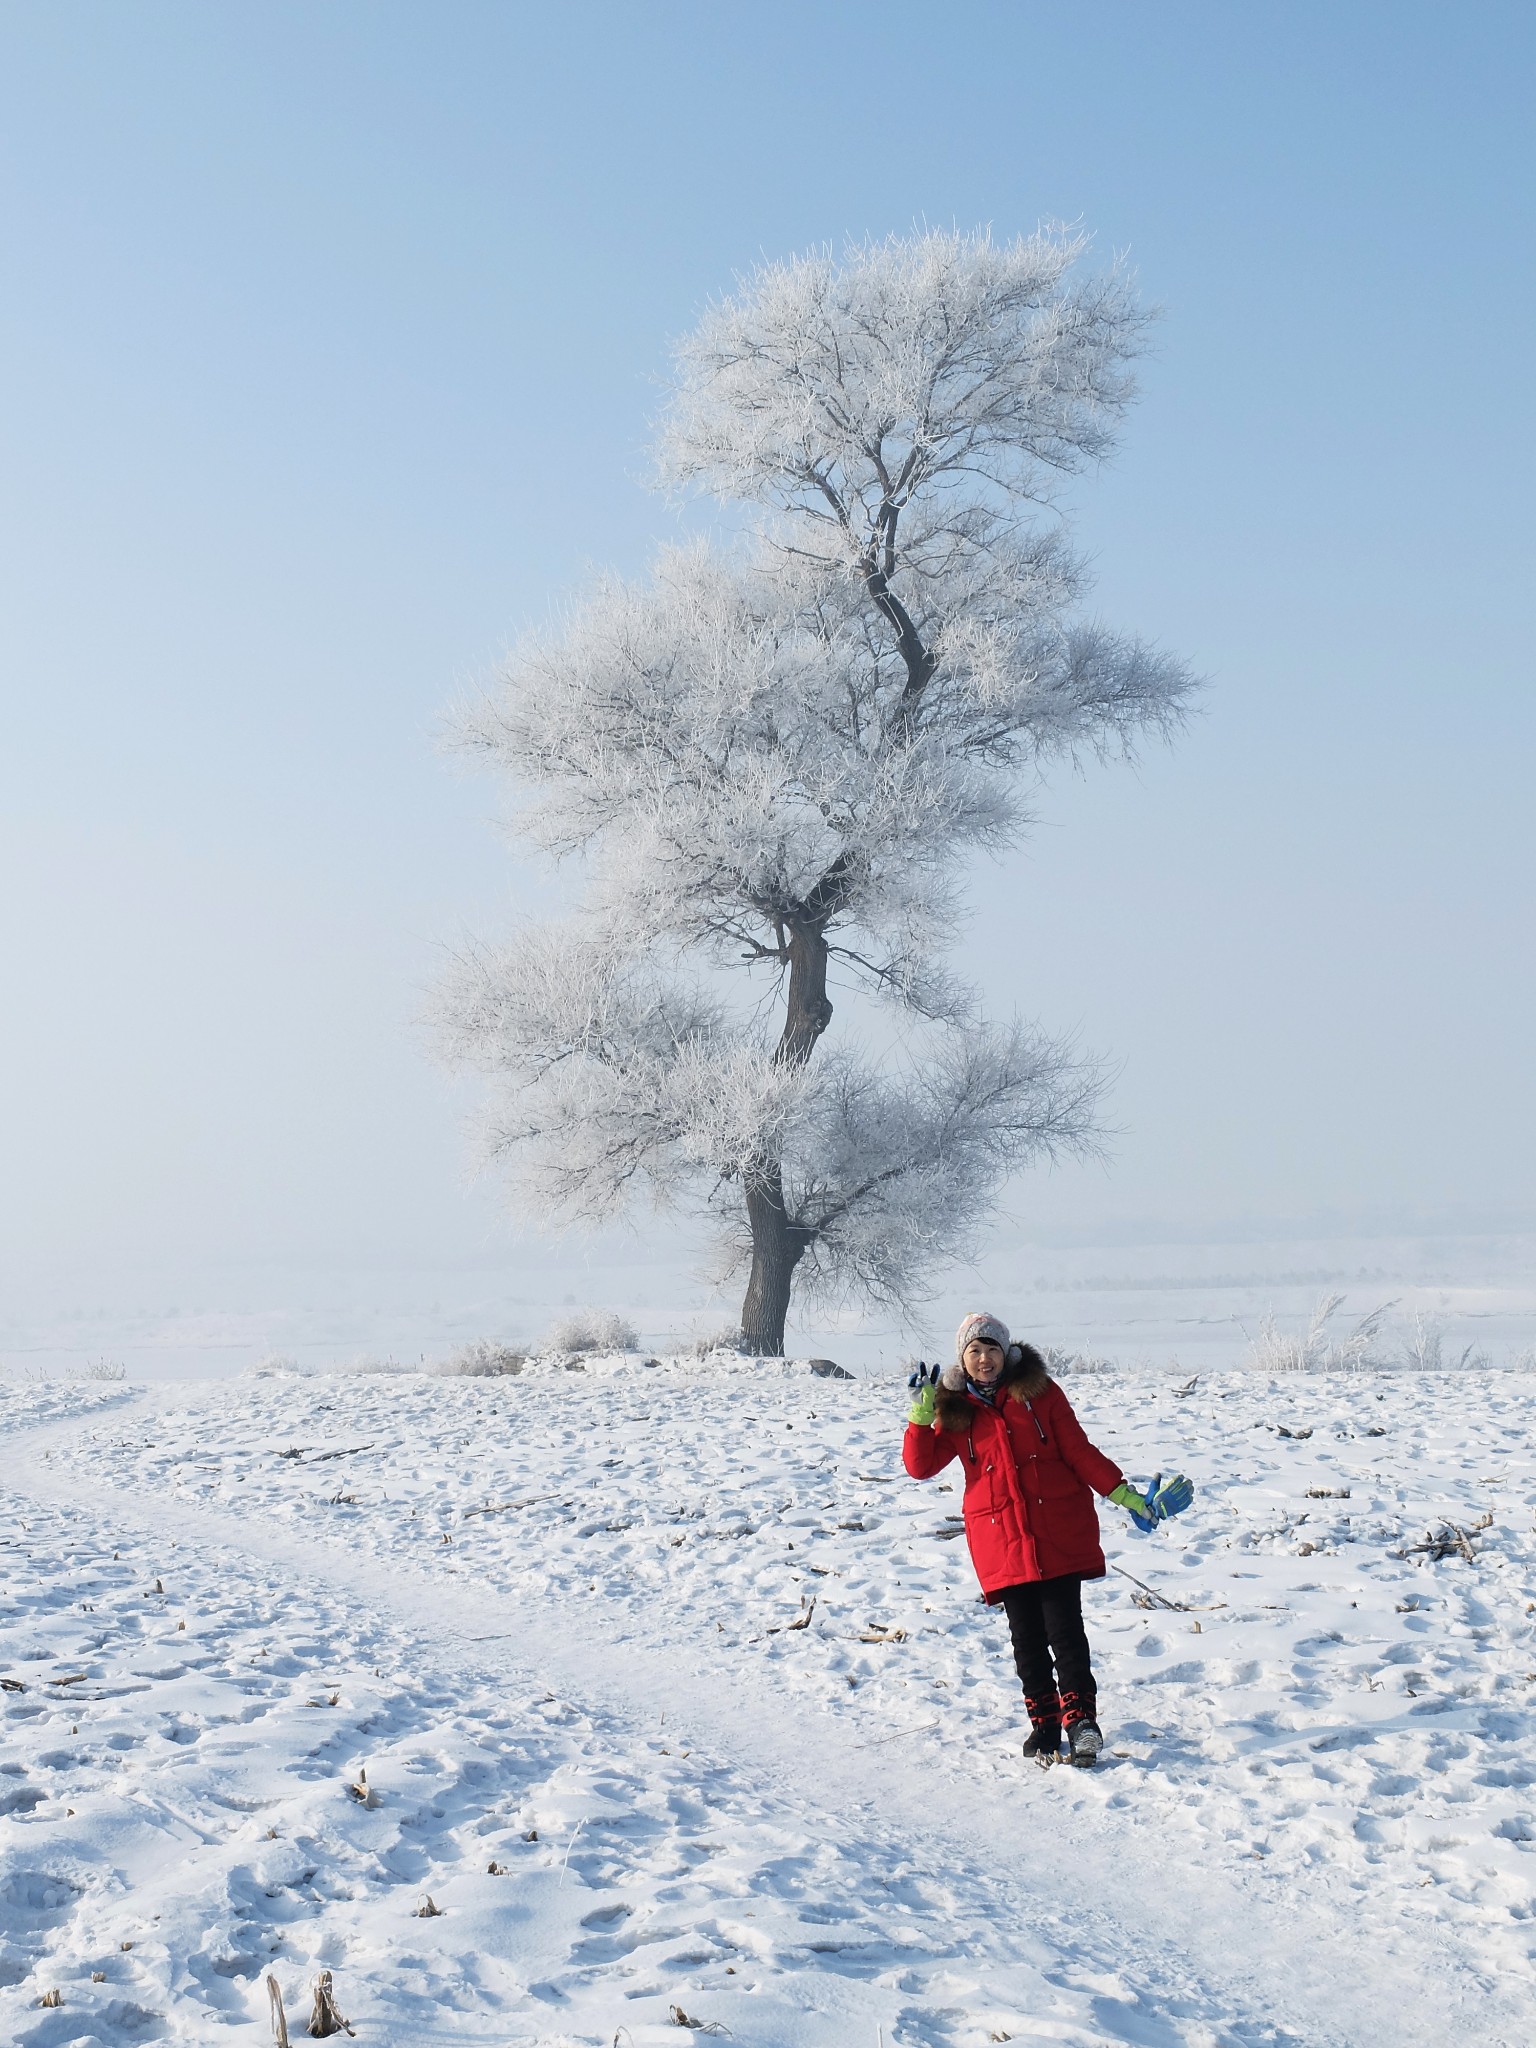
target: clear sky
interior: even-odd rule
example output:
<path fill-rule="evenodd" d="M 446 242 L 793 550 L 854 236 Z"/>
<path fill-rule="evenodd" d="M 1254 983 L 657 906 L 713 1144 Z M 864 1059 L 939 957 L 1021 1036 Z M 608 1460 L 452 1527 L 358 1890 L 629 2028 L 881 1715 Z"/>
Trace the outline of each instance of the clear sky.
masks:
<path fill-rule="evenodd" d="M 0 1254 L 11 1283 L 153 1262 L 189 1276 L 243 1260 L 403 1264 L 488 1249 L 489 1202 L 465 1190 L 460 1108 L 423 1055 L 413 1020 L 443 943 L 496 928 L 527 886 L 493 828 L 496 792 L 445 767 L 433 735 L 448 701 L 599 563 L 637 572 L 673 517 L 638 481 L 667 342 L 757 257 L 927 221 L 1026 232 L 1044 217 L 1083 222 L 1165 311 L 1120 459 L 1074 493 L 1075 528 L 1098 564 L 1098 610 L 1183 652 L 1211 681 L 1201 722 L 1175 753 L 1056 788 L 1031 851 L 980 881 L 969 954 L 994 993 L 1116 1060 L 1114 1165 L 1021 1184 L 1016 1215 L 1039 1232 L 1533 1227 L 1532 664 L 1533 10 L 1524 4 L 969 4 L 331 4 L 39 1 L 0 7 L 0 958 Z"/>

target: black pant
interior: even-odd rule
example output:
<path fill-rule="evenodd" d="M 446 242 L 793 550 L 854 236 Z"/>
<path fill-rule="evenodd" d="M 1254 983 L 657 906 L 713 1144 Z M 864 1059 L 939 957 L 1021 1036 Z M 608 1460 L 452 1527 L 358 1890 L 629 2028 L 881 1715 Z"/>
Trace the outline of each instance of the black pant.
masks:
<path fill-rule="evenodd" d="M 1070 1574 L 1002 1589 L 1000 1597 L 1009 1621 L 1016 1665 L 1032 1722 L 1095 1718 L 1096 1690 L 1082 1615 L 1080 1575 Z"/>

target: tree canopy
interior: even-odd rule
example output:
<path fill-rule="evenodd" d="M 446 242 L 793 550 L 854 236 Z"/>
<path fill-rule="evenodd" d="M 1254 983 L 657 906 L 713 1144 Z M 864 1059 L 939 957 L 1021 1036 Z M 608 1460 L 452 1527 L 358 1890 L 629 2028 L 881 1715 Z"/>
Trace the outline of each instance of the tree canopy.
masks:
<path fill-rule="evenodd" d="M 1084 238 L 1048 230 L 1003 246 L 983 234 L 925 233 L 762 266 L 683 340 L 657 438 L 659 479 L 735 507 L 734 538 L 663 550 L 643 583 L 604 580 L 556 626 L 519 646 L 492 695 L 464 712 L 461 739 L 512 778 L 521 832 L 548 856 L 581 859 L 585 894 L 576 915 L 463 954 L 443 992 L 449 1050 L 491 1077 L 481 1139 L 522 1198 L 544 1219 L 597 1220 L 643 1194 L 710 1214 L 728 1265 L 746 1270 L 743 1343 L 778 1351 L 792 1289 L 912 1306 L 942 1261 L 968 1251 L 1008 1175 L 1032 1160 L 1093 1144 L 1097 1072 L 1038 1028 L 986 1021 L 954 945 L 966 859 L 1013 845 L 1029 825 L 1029 793 L 1051 761 L 1120 754 L 1177 728 L 1193 685 L 1182 663 L 1081 615 L 1085 576 L 1055 506 L 1062 483 L 1112 447 L 1146 325 L 1123 273 L 1076 275 Z M 833 1017 L 828 978 L 864 988 L 907 1022 L 896 1051 L 825 1035 Z"/>

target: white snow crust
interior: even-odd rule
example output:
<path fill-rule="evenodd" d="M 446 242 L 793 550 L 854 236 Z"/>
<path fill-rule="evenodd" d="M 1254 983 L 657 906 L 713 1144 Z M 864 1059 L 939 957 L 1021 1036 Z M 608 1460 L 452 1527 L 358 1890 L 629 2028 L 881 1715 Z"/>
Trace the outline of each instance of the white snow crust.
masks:
<path fill-rule="evenodd" d="M 1105 1372 L 1066 1383 L 1091 1436 L 1132 1473 L 1186 1469 L 1200 1490 L 1192 1511 L 1146 1542 L 1104 1509 L 1107 1555 L 1172 1607 L 1115 1571 L 1085 1593 L 1107 1745 L 1098 1770 L 1042 1772 L 1020 1757 L 1023 1716 L 1001 1616 L 979 1603 L 946 1478 L 918 1486 L 901 1473 L 899 1384 L 813 1380 L 802 1368 L 596 1362 L 493 1380 L 283 1376 L 196 1386 L 0 1386 L 6 1445 L 0 1622 L 0 2037 L 24 2048 L 268 2038 L 266 1973 L 281 1984 L 297 2040 L 320 1967 L 363 2044 L 650 2044 L 716 2028 L 759 2048 L 960 2048 L 996 2040 L 1197 2048 L 1524 2041 L 1536 2000 L 1532 1381 L 1507 1372 L 1201 1377 Z M 1411 1549 L 1443 1528 L 1447 1555 Z"/>

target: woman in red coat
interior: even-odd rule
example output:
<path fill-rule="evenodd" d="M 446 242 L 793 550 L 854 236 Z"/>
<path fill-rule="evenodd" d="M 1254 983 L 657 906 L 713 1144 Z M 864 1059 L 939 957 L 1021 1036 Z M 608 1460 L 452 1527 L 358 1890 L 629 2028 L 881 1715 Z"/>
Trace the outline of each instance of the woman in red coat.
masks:
<path fill-rule="evenodd" d="M 956 1336 L 956 1360 L 931 1382 L 922 1378 L 903 1441 L 903 1463 L 913 1478 L 929 1479 L 958 1457 L 965 1473 L 964 1518 L 970 1553 L 986 1599 L 1005 1607 L 1032 1732 L 1024 1751 L 1044 1764 L 1056 1760 L 1065 1729 L 1072 1763 L 1091 1766 L 1101 1750 L 1096 1694 L 1081 1606 L 1081 1582 L 1105 1576 L 1094 1495 L 1106 1496 L 1152 1523 L 1158 1512 L 1126 1483 L 1121 1469 L 1089 1442 L 1064 1393 L 1032 1346 L 1011 1344 L 1007 1328 L 991 1315 L 973 1314 L 963 1319 Z"/>

